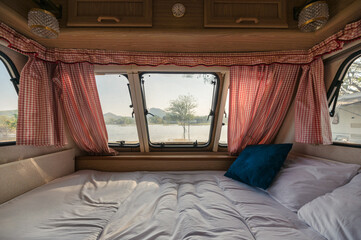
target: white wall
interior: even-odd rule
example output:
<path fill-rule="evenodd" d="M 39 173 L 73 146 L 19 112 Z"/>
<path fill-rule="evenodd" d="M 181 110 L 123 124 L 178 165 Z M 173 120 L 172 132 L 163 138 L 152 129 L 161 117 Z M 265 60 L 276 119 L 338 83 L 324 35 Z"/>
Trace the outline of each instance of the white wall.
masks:
<path fill-rule="evenodd" d="M 47 147 L 23 146 L 11 145 L 13 146 L 0 146 L 0 164 L 2 164 L 19 160 L 37 156 L 46 154 L 59 151 L 70 148 L 76 148 L 76 155 L 80 155 L 81 151 L 79 150 L 70 136 L 68 132 L 67 133 L 68 144 L 65 148 Z M 12 50 L 0 45 L 0 51 L 1 51 L 8 55 L 10 59 L 14 62 L 19 73 L 27 61 L 27 57 L 16 52 Z"/>

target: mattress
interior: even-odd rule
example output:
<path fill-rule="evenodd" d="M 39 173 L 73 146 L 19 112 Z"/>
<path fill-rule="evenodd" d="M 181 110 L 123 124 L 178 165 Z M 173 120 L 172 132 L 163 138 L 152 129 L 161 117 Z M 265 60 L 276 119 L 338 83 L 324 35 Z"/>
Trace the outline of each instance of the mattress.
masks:
<path fill-rule="evenodd" d="M 274 200 L 264 191 L 251 187 L 223 176 L 224 172 L 216 171 L 170 172 L 144 172 L 112 173 L 84 170 L 53 181 L 5 203 L 0 206 L 0 239 L 12 240 L 31 239 L 73 239 L 198 239 L 263 239 L 268 240 L 279 239 L 326 239 L 298 219 L 297 215 Z"/>

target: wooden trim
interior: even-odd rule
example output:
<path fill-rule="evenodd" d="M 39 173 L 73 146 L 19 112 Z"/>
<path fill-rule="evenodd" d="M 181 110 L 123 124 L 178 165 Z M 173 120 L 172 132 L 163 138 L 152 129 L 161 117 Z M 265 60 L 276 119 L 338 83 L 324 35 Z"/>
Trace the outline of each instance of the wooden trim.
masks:
<path fill-rule="evenodd" d="M 150 153 L 146 154 L 146 153 L 123 154 L 116 156 L 84 156 L 76 158 L 76 170 L 82 170 L 87 169 L 103 171 L 115 171 L 119 172 L 140 171 L 183 171 L 206 170 L 227 170 L 236 157 L 224 154 L 212 153 L 207 154 L 185 153 L 181 153 L 158 153 L 154 154 Z"/>
<path fill-rule="evenodd" d="M 223 118 L 224 111 L 227 98 L 227 94 L 229 86 L 229 79 L 230 81 L 229 75 L 229 71 L 225 73 L 222 78 L 223 84 L 223 86 L 220 92 L 221 92 L 220 98 L 219 102 L 220 106 L 219 110 L 217 114 L 217 121 L 215 127 L 216 128 L 215 131 L 214 142 L 212 151 L 215 152 L 217 152 L 218 151 L 219 141 L 221 135 Z"/>
<path fill-rule="evenodd" d="M 136 125 L 137 129 L 138 137 L 140 145 L 140 151 L 143 152 L 148 152 L 149 150 L 148 144 L 145 140 L 146 136 L 143 135 L 148 133 L 144 132 L 143 123 L 145 123 L 144 119 L 144 115 L 142 99 L 141 95 L 139 95 L 139 78 L 136 74 L 129 72 L 128 73 L 128 78 L 130 86 L 131 92 L 134 93 L 132 96 L 133 109 L 135 114 Z"/>

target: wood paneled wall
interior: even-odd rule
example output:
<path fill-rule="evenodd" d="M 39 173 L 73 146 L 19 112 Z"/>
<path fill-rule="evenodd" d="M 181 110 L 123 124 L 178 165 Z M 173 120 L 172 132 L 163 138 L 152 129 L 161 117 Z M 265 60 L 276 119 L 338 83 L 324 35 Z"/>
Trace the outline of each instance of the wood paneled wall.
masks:
<path fill-rule="evenodd" d="M 76 28 L 66 27 L 67 11 L 67 0 L 59 0 L 53 1 L 63 5 L 63 17 L 60 22 L 61 32 L 58 39 L 41 39 L 32 34 L 27 27 L 27 12 L 30 8 L 35 6 L 33 1 L 9 0 L 1 0 L 0 5 L 0 20 L 14 28 L 18 31 L 48 47 L 101 49 L 131 51 L 139 51 L 188 52 L 235 52 L 266 51 L 308 49 L 344 27 L 348 23 L 360 19 L 361 15 L 361 0 L 329 1 L 331 16 L 329 23 L 322 29 L 315 33 L 302 33 L 297 28 L 297 22 L 293 20 L 293 7 L 304 5 L 304 0 L 287 1 L 287 7 L 288 29 L 207 29 L 203 27 L 204 8 L 203 1 L 195 0 L 153 0 L 153 27 L 149 28 Z M 185 16 L 181 18 L 172 17 L 171 6 L 176 2 L 182 2 L 187 8 Z"/>
<path fill-rule="evenodd" d="M 215 153 L 193 153 L 179 152 L 177 153 L 138 153 L 126 154 L 126 153 L 116 156 L 82 156 L 76 158 L 76 170 L 91 169 L 91 170 L 124 172 L 135 171 L 166 171 L 211 170 L 227 170 L 236 157 L 225 154 Z"/>

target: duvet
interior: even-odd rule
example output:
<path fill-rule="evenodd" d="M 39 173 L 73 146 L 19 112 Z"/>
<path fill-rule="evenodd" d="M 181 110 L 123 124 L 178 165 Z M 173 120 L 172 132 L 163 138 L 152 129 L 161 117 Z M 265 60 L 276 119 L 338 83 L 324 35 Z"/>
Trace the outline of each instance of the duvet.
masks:
<path fill-rule="evenodd" d="M 266 192 L 246 185 L 223 176 L 224 172 L 216 171 L 170 172 L 145 172 L 109 173 L 85 170 L 56 180 L 24 194 L 12 200 L 0 205 L 0 239 L 12 240 L 31 239 L 37 240 L 46 239 L 65 239 L 69 240 L 86 239 L 161 239 L 219 239 L 223 240 L 232 239 L 251 239 L 270 240 L 291 239 L 296 240 L 305 239 L 326 239 L 297 218 L 297 214 L 289 210 L 271 198 Z"/>

